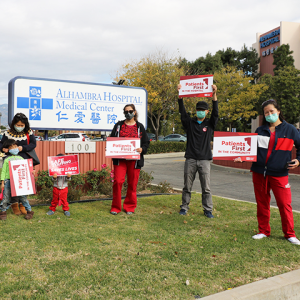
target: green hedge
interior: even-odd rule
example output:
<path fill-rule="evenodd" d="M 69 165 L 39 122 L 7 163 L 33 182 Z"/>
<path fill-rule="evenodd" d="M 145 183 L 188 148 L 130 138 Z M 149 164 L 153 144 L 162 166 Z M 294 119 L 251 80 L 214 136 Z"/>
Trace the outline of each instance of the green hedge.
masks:
<path fill-rule="evenodd" d="M 185 152 L 186 148 L 186 142 L 171 142 L 155 141 L 151 141 L 148 149 L 147 154 L 166 153 L 175 152 Z"/>

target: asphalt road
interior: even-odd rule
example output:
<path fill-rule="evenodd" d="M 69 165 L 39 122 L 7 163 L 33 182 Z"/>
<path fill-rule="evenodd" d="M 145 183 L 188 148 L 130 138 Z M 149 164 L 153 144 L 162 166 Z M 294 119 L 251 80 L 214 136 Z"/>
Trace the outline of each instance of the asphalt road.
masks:
<path fill-rule="evenodd" d="M 255 198 L 253 189 L 252 178 L 250 171 L 240 169 L 228 168 L 219 166 L 212 164 L 211 167 L 211 190 L 213 195 L 229 198 L 247 201 L 251 202 L 255 202 Z M 163 155 L 150 155 L 145 157 L 145 165 L 143 169 L 147 172 L 153 172 L 152 175 L 154 178 L 153 183 L 157 184 L 161 182 L 166 181 L 171 184 L 172 187 L 182 189 L 183 185 L 183 175 L 185 158 L 181 155 L 176 157 L 170 157 L 167 154 Z M 292 206 L 294 210 L 300 211 L 300 176 L 294 175 L 290 175 L 289 180 L 292 192 Z M 197 174 L 193 187 L 193 191 L 201 192 L 201 187 Z M 273 194 L 271 200 L 271 205 L 277 206 Z"/>

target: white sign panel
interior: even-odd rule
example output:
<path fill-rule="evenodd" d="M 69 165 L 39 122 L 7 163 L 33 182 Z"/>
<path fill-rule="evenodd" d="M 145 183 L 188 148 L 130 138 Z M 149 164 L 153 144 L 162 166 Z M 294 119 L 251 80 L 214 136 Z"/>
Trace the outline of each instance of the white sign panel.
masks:
<path fill-rule="evenodd" d="M 127 104 L 134 104 L 139 115 L 139 121 L 147 127 L 147 91 L 143 88 L 130 87 L 118 85 L 100 84 L 57 80 L 21 77 L 16 77 L 9 82 L 9 111 L 8 121 L 11 122 L 15 114 L 19 112 L 23 113 L 28 117 L 31 129 L 52 130 L 111 130 L 118 120 L 124 120 L 123 108 Z"/>
<path fill-rule="evenodd" d="M 29 160 L 15 160 L 9 161 L 9 167 L 11 182 L 10 181 L 11 187 L 11 194 L 13 197 L 18 196 L 26 195 L 35 194 L 35 187 L 34 178 L 32 174 L 33 168 L 32 159 L 27 159 Z"/>
<path fill-rule="evenodd" d="M 106 157 L 125 159 L 136 160 L 140 159 L 140 154 L 135 150 L 140 147 L 140 139 L 138 138 L 130 138 L 122 137 L 124 138 L 112 137 L 108 137 L 106 143 L 106 154 L 105 152 Z"/>
<path fill-rule="evenodd" d="M 66 141 L 65 144 L 65 153 L 96 153 L 96 142 L 76 142 Z"/>
<path fill-rule="evenodd" d="M 229 132 L 220 132 L 216 131 L 214 134 L 213 151 L 213 158 L 217 160 L 231 160 L 235 158 L 240 157 L 242 161 L 248 161 L 255 162 L 257 159 L 257 133 L 243 133 L 237 132 L 239 133 Z"/>
<path fill-rule="evenodd" d="M 212 97 L 213 93 L 212 89 L 213 81 L 213 75 L 192 75 L 190 76 L 181 76 L 180 79 L 181 88 L 179 91 L 179 97 Z"/>

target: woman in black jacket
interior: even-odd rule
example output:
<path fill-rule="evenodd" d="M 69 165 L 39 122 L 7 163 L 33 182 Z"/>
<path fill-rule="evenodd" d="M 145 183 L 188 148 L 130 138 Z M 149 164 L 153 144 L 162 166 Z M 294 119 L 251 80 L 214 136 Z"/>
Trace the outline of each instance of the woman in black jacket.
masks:
<path fill-rule="evenodd" d="M 137 121 L 138 117 L 138 114 L 133 104 L 129 104 L 124 107 L 124 114 L 126 119 L 117 123 L 112 130 L 111 137 L 121 137 L 140 138 L 140 147 L 135 150 L 140 154 L 140 160 L 113 159 L 114 170 L 113 199 L 111 209 L 111 214 L 116 215 L 120 212 L 122 207 L 121 200 L 121 192 L 125 177 L 127 174 L 127 183 L 128 185 L 126 197 L 123 204 L 123 208 L 128 215 L 134 213 L 137 203 L 136 191 L 141 167 L 144 165 L 144 159 L 143 155 L 146 154 L 149 144 L 149 140 L 143 125 Z"/>
<path fill-rule="evenodd" d="M 293 213 L 291 204 L 292 200 L 290 185 L 288 181 L 288 171 L 299 166 L 300 154 L 300 137 L 296 128 L 292 125 L 286 122 L 283 117 L 277 102 L 273 98 L 262 103 L 262 108 L 264 116 L 263 125 L 257 128 L 256 132 L 258 135 L 257 162 L 253 163 L 251 169 L 253 181 L 255 196 L 257 204 L 257 216 L 259 233 L 251 237 L 254 239 L 260 239 L 268 237 L 271 233 L 270 220 L 270 202 L 271 198 L 270 191 L 272 190 L 274 195 L 280 212 L 282 225 L 282 230 L 286 239 L 293 244 L 300 245 L 300 241 L 296 237 L 294 229 Z M 297 150 L 296 158 L 292 160 L 291 154 L 294 144 Z M 241 162 L 241 158 L 236 158 L 235 162 Z"/>
<path fill-rule="evenodd" d="M 36 147 L 36 140 L 33 132 L 30 128 L 29 122 L 27 117 L 22 113 L 17 113 L 14 117 L 10 125 L 10 129 L 4 132 L 3 136 L 0 142 L 0 150 L 5 153 L 6 157 L 12 155 L 9 153 L 7 148 L 3 148 L 3 143 L 8 139 L 12 139 L 16 141 L 18 146 L 19 151 L 19 155 L 25 159 L 32 158 L 26 153 L 32 150 Z M 12 197 L 11 200 L 12 205 L 11 206 L 13 210 L 14 214 L 18 215 L 27 213 L 25 208 L 22 203 L 18 204 L 18 197 Z M 20 204 L 20 209 L 18 208 Z"/>

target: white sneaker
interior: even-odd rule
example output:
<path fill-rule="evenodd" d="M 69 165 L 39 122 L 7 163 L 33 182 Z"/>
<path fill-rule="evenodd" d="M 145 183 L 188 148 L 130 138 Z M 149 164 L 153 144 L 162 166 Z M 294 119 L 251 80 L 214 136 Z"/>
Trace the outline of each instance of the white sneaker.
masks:
<path fill-rule="evenodd" d="M 254 239 L 261 239 L 267 237 L 265 234 L 261 233 L 257 234 L 251 237 Z"/>
<path fill-rule="evenodd" d="M 300 241 L 295 237 L 292 237 L 287 239 L 290 243 L 297 245 L 300 245 Z"/>

